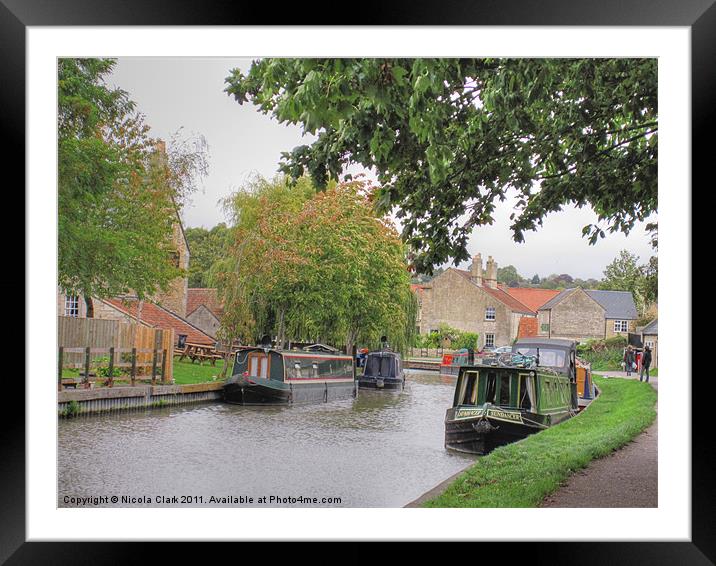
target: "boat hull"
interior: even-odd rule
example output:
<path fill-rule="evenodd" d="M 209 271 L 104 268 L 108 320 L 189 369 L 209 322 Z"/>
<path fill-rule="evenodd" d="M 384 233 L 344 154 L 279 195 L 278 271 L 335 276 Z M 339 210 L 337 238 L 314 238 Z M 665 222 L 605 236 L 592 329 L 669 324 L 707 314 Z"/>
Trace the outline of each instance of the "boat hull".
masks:
<path fill-rule="evenodd" d="M 475 411 L 475 417 L 461 417 L 455 409 L 449 409 L 446 414 L 445 425 L 445 448 L 460 452 L 484 455 L 498 447 L 518 441 L 530 435 L 547 428 L 549 419 L 542 415 L 505 411 L 498 408 Z"/>
<path fill-rule="evenodd" d="M 457 377 L 459 373 L 460 366 L 455 365 L 451 365 L 441 364 L 440 367 L 440 375 L 448 377 Z"/>
<path fill-rule="evenodd" d="M 396 377 L 383 377 L 361 376 L 358 381 L 359 388 L 370 389 L 387 389 L 389 390 L 404 389 L 404 378 Z"/>
<path fill-rule="evenodd" d="M 334 382 L 329 381 L 298 383 L 289 383 L 273 380 L 257 378 L 247 378 L 240 376 L 234 376 L 223 388 L 223 398 L 225 402 L 241 405 L 282 405 L 325 402 L 341 399 L 356 397 L 356 384 L 353 380 Z"/>

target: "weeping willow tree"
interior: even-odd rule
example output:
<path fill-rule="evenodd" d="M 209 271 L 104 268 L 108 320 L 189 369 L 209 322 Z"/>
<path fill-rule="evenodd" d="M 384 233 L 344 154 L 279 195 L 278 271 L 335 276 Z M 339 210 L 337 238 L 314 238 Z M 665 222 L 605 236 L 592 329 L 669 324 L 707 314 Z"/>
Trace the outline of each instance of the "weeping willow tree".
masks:
<path fill-rule="evenodd" d="M 376 217 L 372 203 L 374 188 L 360 180 L 330 186 L 318 194 L 308 178 L 299 179 L 297 186 L 289 187 L 284 177 L 269 181 L 257 177 L 226 202 L 234 218 L 231 251 L 225 259 L 214 265 L 211 276 L 225 303 L 222 335 L 250 342 L 265 334 L 274 335 L 279 343 L 290 341 L 319 341 L 350 350 L 357 344 L 376 346 L 383 335 L 388 336 L 391 347 L 404 351 L 412 342 L 417 311 L 416 301 L 410 289 L 410 276 L 406 260 L 406 250 L 394 226 L 385 219 Z"/>

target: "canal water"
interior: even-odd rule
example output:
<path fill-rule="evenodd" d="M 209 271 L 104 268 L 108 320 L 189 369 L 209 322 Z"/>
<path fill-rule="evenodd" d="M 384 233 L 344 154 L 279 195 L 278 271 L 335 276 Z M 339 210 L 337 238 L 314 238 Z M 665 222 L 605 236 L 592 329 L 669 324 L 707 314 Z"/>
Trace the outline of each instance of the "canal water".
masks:
<path fill-rule="evenodd" d="M 403 392 L 359 390 L 358 398 L 327 403 L 285 407 L 243 407 L 220 402 L 59 420 L 58 473 L 58 507 L 80 506 L 79 498 L 107 498 L 96 505 L 101 507 L 172 506 L 323 507 L 402 507 L 474 461 L 474 457 L 444 450 L 444 414 L 452 402 L 454 379 L 440 377 L 436 372 L 408 372 Z"/>

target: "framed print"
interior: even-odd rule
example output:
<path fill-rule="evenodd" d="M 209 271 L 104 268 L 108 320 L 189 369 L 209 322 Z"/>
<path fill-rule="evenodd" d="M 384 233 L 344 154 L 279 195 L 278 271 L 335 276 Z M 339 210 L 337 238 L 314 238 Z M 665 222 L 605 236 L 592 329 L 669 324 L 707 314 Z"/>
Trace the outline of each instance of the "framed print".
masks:
<path fill-rule="evenodd" d="M 11 164 L 24 161 L 27 248 L 25 386 L 10 384 L 3 447 L 1 556 L 8 564 L 133 561 L 139 542 L 395 541 L 492 542 L 477 549 L 481 556 L 536 555 L 558 562 L 713 563 L 713 451 L 708 422 L 709 380 L 691 378 L 696 364 L 707 364 L 703 335 L 692 333 L 692 202 L 705 202 L 695 188 L 709 162 L 716 8 L 705 0 L 656 7 L 644 1 L 601 4 L 549 1 L 536 10 L 530 3 L 362 6 L 355 25 L 318 24 L 212 2 L 197 6 L 159 1 L 102 6 L 80 0 L 45 3 L 4 1 L 0 9 L 3 61 L 3 122 Z"/>

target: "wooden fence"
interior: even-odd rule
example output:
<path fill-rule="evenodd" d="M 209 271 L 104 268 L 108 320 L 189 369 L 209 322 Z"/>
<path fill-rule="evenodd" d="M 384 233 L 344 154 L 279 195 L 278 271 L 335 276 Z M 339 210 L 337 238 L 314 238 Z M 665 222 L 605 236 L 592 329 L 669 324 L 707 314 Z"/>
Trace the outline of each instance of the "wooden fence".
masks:
<path fill-rule="evenodd" d="M 162 369 L 162 382 L 171 382 L 173 371 L 174 329 L 157 329 L 136 324 L 130 324 L 115 320 L 92 319 L 58 316 L 58 347 L 62 349 L 61 367 L 86 369 L 88 357 L 96 363 L 98 354 L 104 367 L 111 363 L 115 368 L 128 367 L 133 363 L 136 370 L 136 375 L 148 375 L 151 369 L 159 363 Z"/>
<path fill-rule="evenodd" d="M 65 348 L 60 345 L 58 359 L 58 389 L 62 391 L 63 385 L 67 386 L 76 387 L 77 381 L 73 379 L 63 379 L 63 368 L 83 368 L 84 372 L 80 374 L 80 382 L 85 388 L 89 388 L 92 381 L 104 381 L 109 387 L 113 386 L 115 377 L 129 376 L 131 385 L 135 386 L 137 379 L 149 379 L 153 386 L 160 377 L 163 384 L 170 382 L 171 378 L 167 373 L 167 366 L 172 358 L 172 351 L 167 349 L 109 348 Z M 106 374 L 99 379 L 97 373 L 92 374 L 93 360 L 96 365 L 97 354 L 102 354 L 101 362 Z M 84 355 L 84 361 L 80 363 L 67 363 L 64 358 L 74 354 Z M 151 364 L 137 362 L 140 356 L 151 356 Z M 141 371 L 146 365 L 151 365 L 151 373 Z M 128 369 L 122 373 L 122 368 Z"/>

